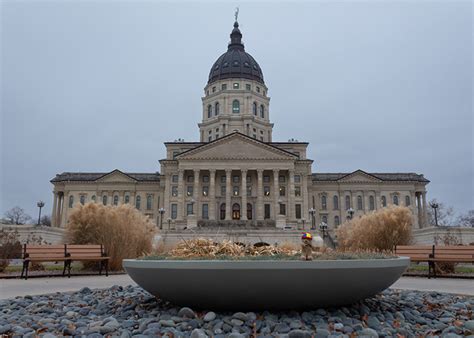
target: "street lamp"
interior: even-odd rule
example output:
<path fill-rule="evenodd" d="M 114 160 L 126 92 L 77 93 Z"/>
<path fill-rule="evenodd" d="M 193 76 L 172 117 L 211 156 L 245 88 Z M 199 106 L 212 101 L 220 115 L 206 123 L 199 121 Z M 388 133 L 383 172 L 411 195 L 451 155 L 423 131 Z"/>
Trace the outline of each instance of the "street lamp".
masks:
<path fill-rule="evenodd" d="M 162 226 L 163 220 L 163 214 L 165 213 L 165 209 L 164 208 L 160 208 L 158 211 L 160 215 L 160 230 L 164 229 L 163 228 Z"/>
<path fill-rule="evenodd" d="M 437 209 L 439 208 L 439 204 L 435 202 L 431 202 L 430 205 L 434 210 L 435 220 L 435 226 L 438 227 L 438 226 Z"/>
<path fill-rule="evenodd" d="M 44 202 L 40 200 L 41 201 L 37 202 L 37 206 L 39 207 L 39 212 L 38 221 L 37 225 L 39 226 L 40 225 L 41 213 L 42 206 L 43 208 L 45 204 Z"/>
<path fill-rule="evenodd" d="M 311 229 L 314 230 L 316 229 L 315 222 L 315 218 L 316 210 L 314 208 L 310 208 L 309 211 L 310 216 L 311 214 L 312 221 L 312 225 Z"/>
<path fill-rule="evenodd" d="M 323 236 L 323 238 L 327 236 L 327 231 L 328 227 L 327 223 L 323 222 L 322 221 L 319 225 L 319 227 Z"/>
<path fill-rule="evenodd" d="M 193 198 L 191 198 L 190 202 L 192 206 L 191 208 L 192 210 L 191 209 L 192 213 L 190 214 L 194 214 L 194 207 L 195 199 Z"/>
<path fill-rule="evenodd" d="M 278 215 L 282 215 L 281 210 L 282 212 L 282 208 L 281 206 L 283 203 L 282 199 L 280 197 L 278 200 L 279 208 L 279 210 Z"/>
<path fill-rule="evenodd" d="M 353 208 L 352 207 L 347 210 L 347 211 L 349 215 L 349 217 L 352 221 L 353 216 L 355 212 Z"/>

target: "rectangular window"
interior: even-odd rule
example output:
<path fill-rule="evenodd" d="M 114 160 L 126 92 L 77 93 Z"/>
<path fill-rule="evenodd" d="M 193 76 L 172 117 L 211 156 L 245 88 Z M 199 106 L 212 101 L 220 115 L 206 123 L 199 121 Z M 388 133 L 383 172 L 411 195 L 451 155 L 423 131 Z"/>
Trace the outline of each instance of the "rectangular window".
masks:
<path fill-rule="evenodd" d="M 270 196 L 270 187 L 268 186 L 264 186 L 264 196 Z"/>
<path fill-rule="evenodd" d="M 296 183 L 300 183 L 301 181 L 301 176 L 299 175 L 295 175 L 294 178 L 294 182 Z"/>
<path fill-rule="evenodd" d="M 300 219 L 302 218 L 301 215 L 301 204 L 296 204 L 295 207 L 295 213 L 296 219 Z"/>
<path fill-rule="evenodd" d="M 216 88 L 214 85 L 212 88 L 212 89 L 213 94 L 216 90 Z"/>
<path fill-rule="evenodd" d="M 233 176 L 233 183 L 239 183 L 240 181 L 240 177 L 236 175 L 237 176 Z"/>
<path fill-rule="evenodd" d="M 203 186 L 202 189 L 202 195 L 204 196 L 208 196 L 209 192 L 209 187 L 207 186 Z"/>
<path fill-rule="evenodd" d="M 234 186 L 233 189 L 233 194 L 234 196 L 238 196 L 239 194 L 239 188 L 238 186 Z"/>
<path fill-rule="evenodd" d="M 246 176 L 247 183 L 251 183 L 251 178 L 253 177 L 249 176 Z"/>
<path fill-rule="evenodd" d="M 178 175 L 172 175 L 172 181 L 173 183 L 177 183 L 178 181 Z"/>
<path fill-rule="evenodd" d="M 239 83 L 233 83 L 233 89 L 239 89 Z"/>
<path fill-rule="evenodd" d="M 300 197 L 301 195 L 301 187 L 299 186 L 295 186 L 295 197 Z"/>
<path fill-rule="evenodd" d="M 263 143 L 264 140 L 263 136 L 262 138 L 261 136 L 260 139 Z"/>
<path fill-rule="evenodd" d="M 280 186 L 279 189 L 279 196 L 285 196 L 286 194 L 286 187 L 284 186 Z"/>
<path fill-rule="evenodd" d="M 249 198 L 252 194 L 252 187 L 251 186 L 247 186 L 247 196 L 249 196 Z"/>
<path fill-rule="evenodd" d="M 187 196 L 192 196 L 193 194 L 193 186 L 187 186 Z"/>
<path fill-rule="evenodd" d="M 263 182 L 265 183 L 269 183 L 270 181 L 270 176 L 266 175 L 264 175 L 263 178 Z"/>
<path fill-rule="evenodd" d="M 177 197 L 178 195 L 178 186 L 173 186 L 171 187 L 172 189 L 172 195 L 173 197 Z"/>
<path fill-rule="evenodd" d="M 225 176 L 221 176 L 221 183 L 224 184 L 226 183 L 226 176 L 224 175 Z"/>
<path fill-rule="evenodd" d="M 225 196 L 226 194 L 226 187 L 225 185 L 221 185 L 221 196 Z"/>
<path fill-rule="evenodd" d="M 193 213 L 193 205 L 195 204 L 191 203 L 188 203 L 187 206 L 187 215 L 192 215 Z"/>
<path fill-rule="evenodd" d="M 246 84 L 246 90 L 251 90 L 251 85 L 250 84 Z"/>
<path fill-rule="evenodd" d="M 264 219 L 270 219 L 270 213 L 271 209 L 270 208 L 270 204 L 265 204 L 264 207 Z"/>
<path fill-rule="evenodd" d="M 194 176 L 187 176 L 187 182 L 189 183 L 193 183 L 194 179 Z"/>
<path fill-rule="evenodd" d="M 209 136 L 208 138 L 208 142 L 211 142 L 212 140 L 212 136 Z"/>
<path fill-rule="evenodd" d="M 221 86 L 222 90 L 227 90 L 227 84 L 222 84 L 222 88 Z"/>
<path fill-rule="evenodd" d="M 285 176 L 281 175 L 279 177 L 279 182 L 281 183 L 285 183 L 286 179 Z"/>
<path fill-rule="evenodd" d="M 257 137 L 257 135 L 255 134 L 253 134 L 253 138 L 256 139 Z"/>
<path fill-rule="evenodd" d="M 208 204 L 202 204 L 202 217 L 203 219 L 207 219 L 209 218 L 208 213 Z"/>
<path fill-rule="evenodd" d="M 177 217 L 177 204 L 171 204 L 171 217 L 172 219 L 176 219 Z"/>
<path fill-rule="evenodd" d="M 280 215 L 286 215 L 286 204 L 281 203 L 280 206 Z"/>
<path fill-rule="evenodd" d="M 258 86 L 257 85 L 256 89 L 259 94 L 260 92 L 260 87 Z"/>
<path fill-rule="evenodd" d="M 209 176 L 205 175 L 202 177 L 202 182 L 204 183 L 208 183 L 209 181 Z"/>

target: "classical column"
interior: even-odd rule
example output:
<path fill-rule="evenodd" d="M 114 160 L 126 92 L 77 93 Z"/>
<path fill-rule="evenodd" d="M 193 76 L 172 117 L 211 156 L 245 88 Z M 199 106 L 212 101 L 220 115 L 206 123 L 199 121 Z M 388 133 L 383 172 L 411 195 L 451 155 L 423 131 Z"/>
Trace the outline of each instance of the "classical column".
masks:
<path fill-rule="evenodd" d="M 306 219 L 307 224 L 309 224 L 310 220 L 307 215 L 308 215 L 309 207 L 309 203 L 308 184 L 308 177 L 307 173 L 302 173 L 301 176 L 302 183 L 302 187 L 303 193 L 302 191 L 303 200 L 302 213 L 302 218 Z"/>
<path fill-rule="evenodd" d="M 170 173 L 166 172 L 162 177 L 163 177 L 165 181 L 165 185 L 163 202 L 163 208 L 165 209 L 165 213 L 168 215 L 172 214 L 171 213 L 170 207 L 171 187 L 171 181 L 172 177 Z"/>
<path fill-rule="evenodd" d="M 211 169 L 209 170 L 210 174 L 210 178 L 209 197 L 209 207 L 208 205 L 209 211 L 209 220 L 215 220 L 216 218 L 216 213 L 215 208 L 216 204 L 215 195 L 215 177 L 216 171 L 215 169 Z"/>
<path fill-rule="evenodd" d="M 263 194 L 263 170 L 258 168 L 257 173 L 257 197 L 256 216 L 257 220 L 262 220 L 264 219 L 264 215 Z"/>
<path fill-rule="evenodd" d="M 418 226 L 420 229 L 423 228 L 422 219 L 421 199 L 420 193 L 415 193 L 416 199 L 417 210 L 418 222 Z"/>
<path fill-rule="evenodd" d="M 124 204 L 125 204 L 125 191 L 122 191 L 120 195 L 120 199 L 122 200 L 119 200 L 119 205 Z"/>
<path fill-rule="evenodd" d="M 295 218 L 295 211 L 294 213 L 295 207 L 295 193 L 294 170 L 289 170 L 289 177 L 288 206 L 288 219 L 290 220 L 294 220 Z"/>
<path fill-rule="evenodd" d="M 57 210 L 57 194 L 54 190 L 53 192 L 53 205 L 51 221 L 51 226 L 54 227 L 57 225 L 56 208 Z"/>
<path fill-rule="evenodd" d="M 363 199 L 364 203 L 363 207 L 364 213 L 367 213 L 369 210 L 369 200 L 368 202 L 369 192 L 367 191 L 363 191 Z"/>
<path fill-rule="evenodd" d="M 346 220 L 347 214 L 345 211 L 345 206 L 344 208 L 345 200 L 345 195 L 343 191 L 339 191 L 338 201 L 339 203 L 340 220 L 340 224 L 343 224 Z"/>
<path fill-rule="evenodd" d="M 375 208 L 376 210 L 380 209 L 380 205 L 381 199 L 380 193 L 379 191 L 375 191 Z"/>
<path fill-rule="evenodd" d="M 426 193 L 427 192 L 422 192 L 422 200 L 423 204 L 422 208 L 423 208 L 422 216 L 423 222 L 422 221 L 423 227 L 430 226 L 430 224 L 428 224 L 427 210 Z"/>
<path fill-rule="evenodd" d="M 196 207 L 193 211 L 193 213 L 196 217 L 196 219 L 199 219 L 200 199 L 200 197 L 202 193 L 199 189 L 200 170 L 194 170 L 194 183 L 193 194 L 195 202 L 193 207 Z"/>
<path fill-rule="evenodd" d="M 247 170 L 241 170 L 241 216 L 241 220 L 247 220 L 247 188 L 246 190 L 247 184 Z"/>
<path fill-rule="evenodd" d="M 279 170 L 275 169 L 273 170 L 274 184 L 274 217 L 276 222 L 277 217 L 280 213 L 278 199 L 279 201 Z"/>
<path fill-rule="evenodd" d="M 136 205 L 136 191 L 131 191 L 130 194 L 130 204 L 135 207 Z"/>
<path fill-rule="evenodd" d="M 178 202 L 177 219 L 182 220 L 184 219 L 184 194 L 185 196 L 184 187 L 184 170 L 180 169 L 178 171 Z"/>
<path fill-rule="evenodd" d="M 231 220 L 232 219 L 231 210 L 231 195 L 232 191 L 231 182 L 232 170 L 228 169 L 225 170 L 226 174 L 226 206 L 225 204 L 226 210 L 226 215 L 225 219 L 227 220 Z"/>
<path fill-rule="evenodd" d="M 64 193 L 60 194 L 59 204 L 58 213 L 58 226 L 62 226 L 64 224 L 63 220 L 64 204 L 66 193 L 67 192 L 62 192 Z"/>

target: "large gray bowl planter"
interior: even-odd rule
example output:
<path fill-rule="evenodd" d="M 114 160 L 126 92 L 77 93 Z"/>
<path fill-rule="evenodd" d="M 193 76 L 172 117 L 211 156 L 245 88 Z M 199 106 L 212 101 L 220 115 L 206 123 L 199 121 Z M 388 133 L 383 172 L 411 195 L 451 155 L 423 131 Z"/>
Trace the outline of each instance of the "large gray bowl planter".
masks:
<path fill-rule="evenodd" d="M 374 295 L 387 288 L 397 280 L 409 265 L 410 260 L 406 256 L 392 259 L 355 260 L 286 261 L 282 260 L 268 261 L 153 260 L 124 260 L 123 265 L 126 271 L 136 283 L 152 294 L 177 305 L 188 306 L 199 309 L 236 310 L 263 310 L 308 309 L 349 304 Z"/>

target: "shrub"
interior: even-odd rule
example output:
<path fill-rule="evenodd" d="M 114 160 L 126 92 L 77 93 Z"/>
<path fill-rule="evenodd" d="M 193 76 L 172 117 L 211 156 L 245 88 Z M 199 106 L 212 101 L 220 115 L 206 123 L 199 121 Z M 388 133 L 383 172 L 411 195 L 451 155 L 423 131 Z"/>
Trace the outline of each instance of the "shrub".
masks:
<path fill-rule="evenodd" d="M 19 235 L 17 231 L 8 231 L 2 229 L 0 232 L 0 272 L 3 272 L 9 264 L 11 259 L 16 259 L 21 258 L 22 251 L 22 247 L 19 241 Z"/>
<path fill-rule="evenodd" d="M 110 256 L 109 267 L 112 270 L 122 270 L 122 260 L 126 258 L 135 258 L 151 252 L 155 226 L 150 221 L 148 217 L 143 215 L 135 208 L 128 204 L 117 206 L 107 206 L 97 203 L 86 203 L 88 204 L 76 206 L 71 213 L 68 223 L 66 231 L 67 240 L 72 244 L 100 244 L 104 245 L 107 255 Z"/>
<path fill-rule="evenodd" d="M 409 208 L 400 206 L 390 206 L 352 220 L 341 226 L 337 231 L 339 249 L 344 250 L 356 251 L 361 250 L 371 250 L 380 252 L 385 251 L 392 251 L 396 245 L 405 245 L 410 243 L 413 218 L 412 214 Z"/>

